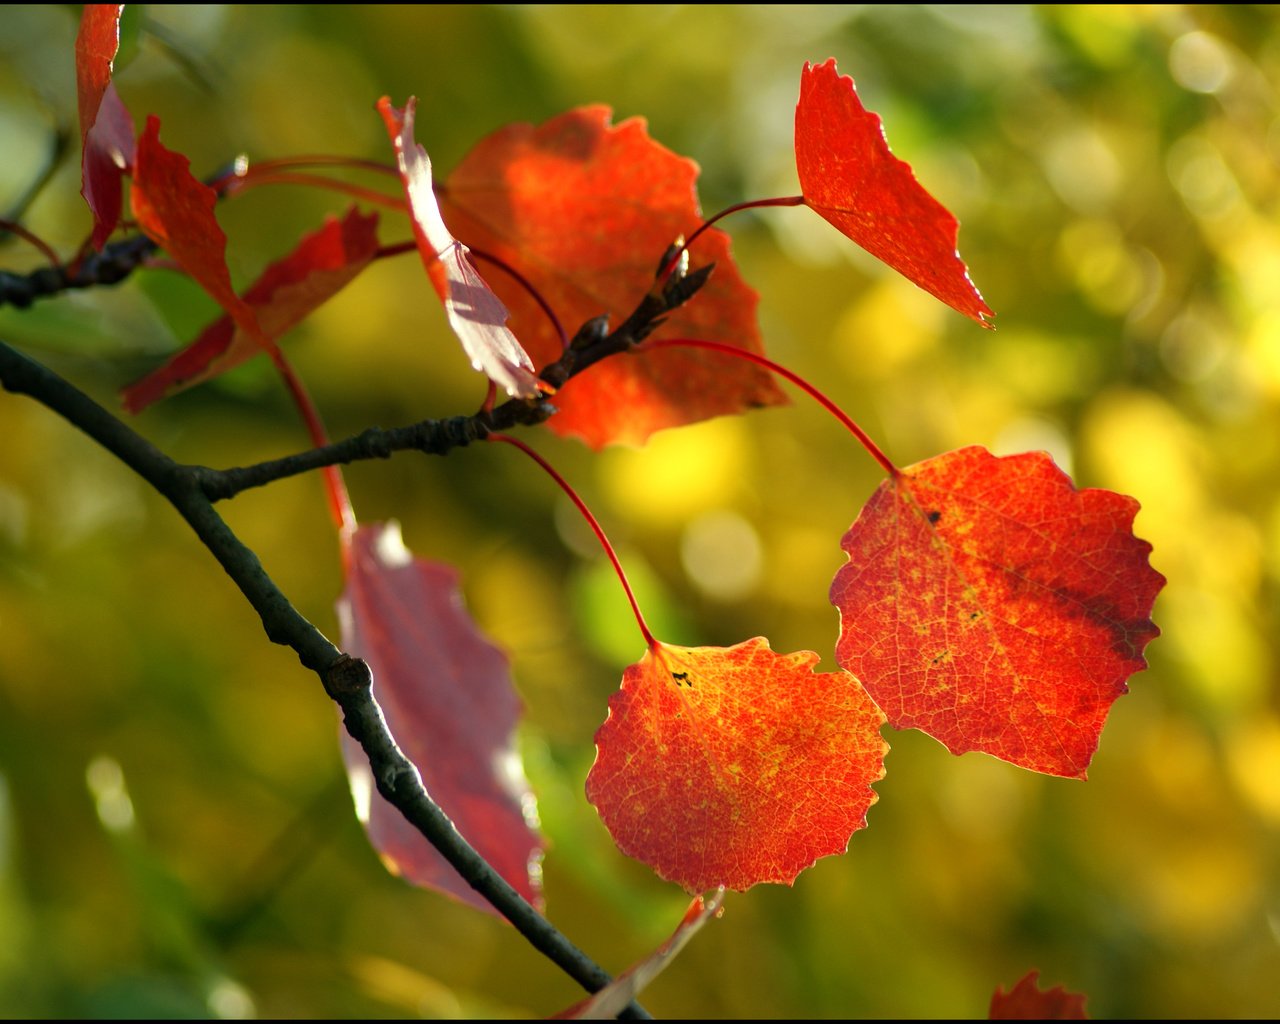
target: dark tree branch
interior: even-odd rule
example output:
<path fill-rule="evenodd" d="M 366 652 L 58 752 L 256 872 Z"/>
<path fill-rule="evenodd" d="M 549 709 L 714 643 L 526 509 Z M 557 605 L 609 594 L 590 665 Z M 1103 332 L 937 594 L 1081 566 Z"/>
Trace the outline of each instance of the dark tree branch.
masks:
<path fill-rule="evenodd" d="M 601 317 L 588 321 L 580 328 L 561 358 L 544 369 L 539 377 L 558 388 L 579 373 L 605 358 L 629 350 L 644 341 L 664 320 L 666 315 L 688 301 L 707 282 L 716 264 L 708 264 L 689 274 L 682 263 L 665 281 L 658 280 L 652 290 L 644 296 L 636 308 L 616 330 L 606 334 L 607 320 Z"/>
<path fill-rule="evenodd" d="M 39 299 L 55 296 L 65 291 L 118 283 L 124 279 L 146 259 L 157 251 L 156 244 L 141 234 L 105 246 L 101 252 L 91 253 L 72 268 L 65 266 L 43 267 L 24 275 L 0 270 L 0 306 L 9 305 L 19 308 L 27 308 Z"/>
<path fill-rule="evenodd" d="M 489 433 L 519 425 L 534 425 L 542 422 L 554 412 L 554 407 L 544 400 L 512 400 L 489 412 L 440 420 L 426 420 L 404 427 L 388 429 L 372 427 L 344 440 L 249 466 L 219 470 L 206 467 L 192 467 L 207 498 L 214 502 L 232 497 L 245 490 L 326 466 L 388 457 L 395 452 L 409 450 L 441 455 L 487 437 Z"/>
<path fill-rule="evenodd" d="M 0 342 L 0 381 L 6 390 L 34 398 L 111 452 L 164 496 L 181 514 L 258 613 L 270 641 L 293 648 L 303 665 L 318 674 L 328 695 L 341 707 L 346 729 L 368 756 L 378 791 L 536 948 L 591 993 L 606 985 L 611 977 L 545 919 L 464 839 L 423 787 L 419 772 L 395 743 L 373 694 L 373 678 L 367 663 L 342 653 L 293 607 L 262 567 L 256 555 L 243 544 L 214 509 L 214 503 L 256 486 L 325 466 L 387 456 L 402 449 L 440 455 L 514 426 L 540 424 L 556 411 L 547 399 L 512 399 L 489 411 L 386 430 L 371 428 L 347 440 L 246 467 L 219 470 L 177 463 L 84 393 L 41 364 Z M 619 327 L 610 333 L 606 317 L 593 318 L 582 326 L 557 361 L 544 368 L 540 377 L 556 388 L 604 358 L 634 348 L 706 283 L 713 264 L 688 275 L 685 261 L 668 273 L 669 249 L 652 288 Z M 0 272 L 0 301 L 23 307 L 62 290 L 119 282 L 156 248 L 147 238 L 139 236 L 113 244 L 83 260 L 73 273 L 54 266 L 23 276 Z M 640 1005 L 632 1001 L 622 1017 L 649 1017 Z"/>
<path fill-rule="evenodd" d="M 487 898 L 537 950 L 545 954 L 590 992 L 596 992 L 611 980 L 609 975 L 561 934 L 488 864 L 486 860 L 459 834 L 451 821 L 426 793 L 417 768 L 402 754 L 388 730 L 380 707 L 372 697 L 373 676 L 365 661 L 344 655 L 322 677 L 329 695 L 343 710 L 346 730 L 365 749 L 379 793 L 397 808 L 440 851 L 470 885 Z M 622 1016 L 648 1018 L 649 1014 L 634 1001 Z"/>
<path fill-rule="evenodd" d="M 22 275 L 0 270 L 0 306 L 10 305 L 26 309 L 38 299 L 52 297 L 65 291 L 119 283 L 159 249 L 158 245 L 143 234 L 137 234 L 105 245 L 100 252 L 89 252 L 68 266 L 47 266 Z M 229 173 L 223 168 L 204 182 L 211 187 Z"/>
<path fill-rule="evenodd" d="M 404 427 L 388 429 L 373 427 L 341 441 L 245 467 L 221 470 L 191 466 L 207 499 L 214 502 L 235 496 L 245 490 L 326 466 L 387 457 L 395 452 L 409 450 L 440 455 L 518 425 L 532 426 L 547 420 L 555 411 L 553 400 L 542 398 L 534 400 L 512 399 L 487 412 L 441 420 L 426 420 Z M 606 357 L 630 350 L 645 340 L 670 312 L 687 302 L 707 281 L 715 266 L 711 263 L 688 275 L 681 266 L 664 282 L 659 282 L 616 331 L 608 332 L 607 317 L 595 317 L 582 325 L 559 359 L 545 368 L 539 376 L 557 388 Z"/>
<path fill-rule="evenodd" d="M 217 513 L 203 487 L 209 470 L 180 464 L 159 450 L 84 393 L 46 367 L 0 342 L 0 382 L 9 392 L 26 395 L 46 406 L 113 454 L 167 498 L 190 525 L 258 613 L 270 641 L 293 649 L 304 666 L 317 673 L 327 692 L 343 710 L 345 727 L 367 753 L 378 789 L 531 944 L 592 993 L 609 982 L 609 975 L 527 903 L 463 838 L 423 788 L 418 771 L 395 744 L 372 692 L 373 677 L 366 663 L 343 654 L 293 607 L 262 567 L 256 555 L 243 544 Z M 646 1017 L 647 1013 L 633 1002 L 627 1014 Z"/>

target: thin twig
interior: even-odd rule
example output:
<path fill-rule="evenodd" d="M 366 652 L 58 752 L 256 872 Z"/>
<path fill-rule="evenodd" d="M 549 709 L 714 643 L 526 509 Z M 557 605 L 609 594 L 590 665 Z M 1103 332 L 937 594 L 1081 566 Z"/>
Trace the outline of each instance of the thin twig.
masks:
<path fill-rule="evenodd" d="M 109 450 L 170 501 L 240 589 L 260 617 L 269 640 L 293 649 L 304 666 L 318 674 L 328 695 L 342 708 L 346 729 L 366 752 L 379 793 L 422 833 L 476 891 L 486 898 L 529 942 L 587 990 L 594 993 L 610 981 L 609 975 L 545 919 L 466 841 L 424 789 L 417 769 L 398 747 L 372 694 L 373 676 L 366 662 L 343 654 L 294 608 L 263 568 L 255 554 L 241 542 L 214 509 L 214 503 L 253 487 L 317 468 L 364 459 L 383 458 L 405 448 L 439 455 L 503 429 L 542 422 L 555 411 L 546 399 L 515 399 L 468 417 L 427 421 L 394 430 L 369 429 L 343 441 L 247 467 L 224 470 L 179 464 L 77 388 L 46 367 L 0 342 L 0 381 L 7 390 L 32 397 Z M 542 378 L 557 387 L 605 357 L 634 348 L 660 324 L 667 313 L 689 300 L 708 280 L 713 264 L 688 275 L 683 264 L 665 280 L 658 280 L 623 324 L 610 333 L 604 316 L 584 323 L 558 360 L 543 370 Z M 143 237 L 109 246 L 101 255 L 111 267 L 128 244 L 148 253 L 155 247 Z M 647 1012 L 634 1001 L 620 1016 L 648 1018 Z M 95 272 L 92 256 L 76 272 L 81 276 Z"/>
<path fill-rule="evenodd" d="M 203 487 L 204 470 L 174 461 L 77 388 L 47 368 L 0 341 L 0 383 L 8 391 L 29 396 L 63 418 L 113 454 L 168 499 L 198 535 L 257 612 L 270 641 L 293 648 L 301 663 L 319 676 L 328 694 L 342 707 L 346 728 L 368 754 L 378 789 L 531 944 L 591 993 L 608 983 L 611 977 L 531 906 L 467 843 L 423 788 L 419 774 L 392 738 L 372 691 L 373 676 L 366 663 L 343 654 L 294 608 L 263 568 L 256 555 L 240 541 L 215 510 Z M 648 1017 L 643 1008 L 633 1002 L 628 1015 Z"/>
<path fill-rule="evenodd" d="M 519 425 L 533 425 L 546 419 L 555 410 L 547 402 L 511 400 L 491 412 L 440 420 L 428 419 L 408 426 L 388 429 L 372 427 L 341 441 L 248 466 L 220 470 L 207 467 L 192 467 L 206 497 L 211 501 L 225 500 L 249 489 L 327 466 L 388 457 L 395 452 L 411 450 L 440 455 L 482 439 L 490 432 Z"/>
<path fill-rule="evenodd" d="M 18 274 L 0 269 L 0 306 L 9 305 L 19 308 L 27 308 L 37 300 L 54 296 L 68 290 L 115 284 L 121 281 L 157 250 L 156 244 L 142 234 L 107 244 L 101 252 L 87 254 L 77 265 L 46 266 L 26 274 Z"/>
<path fill-rule="evenodd" d="M 555 411 L 554 400 L 541 397 L 532 400 L 512 399 L 488 411 L 446 419 L 428 419 L 403 427 L 387 429 L 372 427 L 342 441 L 244 467 L 221 469 L 192 466 L 205 496 L 214 502 L 232 497 L 248 489 L 328 466 L 389 457 L 393 452 L 412 450 L 439 456 L 514 426 L 532 426 L 547 420 Z M 668 313 L 689 300 L 705 283 L 714 267 L 713 263 L 688 274 L 672 274 L 659 290 L 649 293 L 615 331 L 608 332 L 605 317 L 594 318 L 583 324 L 557 361 L 544 368 L 539 376 L 558 388 L 574 376 L 607 357 L 631 349 L 643 342 Z"/>
<path fill-rule="evenodd" d="M 559 389 L 567 380 L 605 358 L 632 349 L 646 339 L 665 319 L 666 315 L 684 304 L 704 286 L 716 266 L 712 262 L 691 273 L 686 272 L 683 264 L 670 274 L 665 281 L 657 280 L 653 289 L 645 295 L 636 308 L 615 331 L 605 333 L 605 323 L 601 317 L 588 321 L 571 341 L 561 358 L 544 369 L 539 377 Z M 666 270 L 668 256 L 664 255 L 658 271 Z"/>

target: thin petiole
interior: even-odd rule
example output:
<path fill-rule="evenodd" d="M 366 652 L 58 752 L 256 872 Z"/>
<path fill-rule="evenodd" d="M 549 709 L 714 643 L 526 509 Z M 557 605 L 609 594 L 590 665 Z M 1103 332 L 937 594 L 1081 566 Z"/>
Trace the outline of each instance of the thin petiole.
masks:
<path fill-rule="evenodd" d="M 373 189 L 353 184 L 319 174 L 295 171 L 284 172 L 252 173 L 243 177 L 233 177 L 220 186 L 222 195 L 229 196 L 239 195 L 257 186 L 282 184 L 309 186 L 339 192 L 370 204 L 403 211 L 405 205 L 403 198 L 391 196 Z"/>
<path fill-rule="evenodd" d="M 323 447 L 330 442 L 318 410 L 302 382 L 278 346 L 271 345 L 268 352 L 302 416 L 314 446 Z M 356 529 L 356 519 L 340 468 L 336 464 L 323 467 L 327 497 L 331 514 L 336 527 L 344 537 L 350 535 Z"/>
<path fill-rule="evenodd" d="M 640 349 L 653 349 L 671 347 L 693 347 L 718 352 L 754 363 L 780 376 L 801 389 L 820 404 L 846 427 L 891 477 L 899 477 L 900 471 L 866 433 L 834 402 L 813 385 L 792 371 L 759 354 L 721 342 L 699 339 L 688 339 L 678 338 L 650 340 L 643 343 Z"/>
<path fill-rule="evenodd" d="M 14 221 L 0 219 L 0 232 L 6 232 L 23 239 L 41 252 L 52 267 L 60 267 L 61 263 L 55 251 L 38 236 Z"/>
<path fill-rule="evenodd" d="M 507 443 L 519 449 L 536 462 L 544 471 L 548 473 L 575 504 L 595 534 L 610 561 L 627 597 L 640 630 L 648 647 L 654 650 L 658 643 L 646 623 L 633 591 L 614 548 L 597 520 L 583 500 L 561 475 L 539 454 L 519 439 L 500 433 L 491 433 L 486 440 Z"/>
<path fill-rule="evenodd" d="M 746 209 L 773 207 L 789 207 L 805 204 L 803 195 L 742 202 L 728 207 L 702 223 L 689 237 L 682 246 L 668 261 L 658 276 L 660 280 L 665 278 L 677 264 L 683 253 L 688 250 L 695 240 L 718 221 L 731 214 Z"/>

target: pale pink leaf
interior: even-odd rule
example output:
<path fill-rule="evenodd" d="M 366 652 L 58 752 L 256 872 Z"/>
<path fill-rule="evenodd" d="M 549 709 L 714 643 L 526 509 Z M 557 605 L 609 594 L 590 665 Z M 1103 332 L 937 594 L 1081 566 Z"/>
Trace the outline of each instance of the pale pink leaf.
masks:
<path fill-rule="evenodd" d="M 443 302 L 450 325 L 459 338 L 472 366 L 513 396 L 528 398 L 538 395 L 545 387 L 537 378 L 532 361 L 507 325 L 508 311 L 471 264 L 467 248 L 453 238 L 444 223 L 433 189 L 431 162 L 424 147 L 414 141 L 415 98 L 410 97 L 403 111 L 393 107 L 386 96 L 377 103 L 396 151 L 398 165 L 410 211 L 416 242 L 432 285 Z"/>
<path fill-rule="evenodd" d="M 391 522 L 362 526 L 347 540 L 347 584 L 338 606 L 344 651 L 366 661 L 373 673 L 374 691 L 393 737 L 420 772 L 424 786 L 460 833 L 530 903 L 540 904 L 542 843 L 536 832 L 535 804 L 514 740 L 521 709 L 505 654 L 483 636 L 462 605 L 455 569 L 414 557 L 403 545 L 398 524 Z M 386 867 L 415 884 L 443 892 L 480 910 L 495 911 L 422 836 L 374 790 L 368 762 L 355 742 L 343 734 L 343 748 L 359 816 Z"/>

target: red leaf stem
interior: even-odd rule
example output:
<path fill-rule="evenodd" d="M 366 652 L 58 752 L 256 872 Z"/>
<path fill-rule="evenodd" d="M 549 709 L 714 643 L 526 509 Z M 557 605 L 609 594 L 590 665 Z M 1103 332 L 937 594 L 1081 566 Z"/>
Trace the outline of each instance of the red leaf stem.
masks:
<path fill-rule="evenodd" d="M 519 449 L 538 464 L 561 488 L 575 504 L 599 540 L 618 577 L 630 604 L 640 630 L 648 648 L 653 649 L 657 642 L 646 623 L 633 591 L 614 548 L 597 520 L 583 500 L 561 475 L 540 455 L 519 439 L 498 433 L 488 435 L 487 440 L 507 443 Z"/>
<path fill-rule="evenodd" d="M 673 347 L 686 347 L 699 348 L 717 352 L 754 363 L 785 379 L 800 388 L 836 418 L 859 442 L 885 470 L 891 477 L 897 475 L 899 471 L 872 439 L 837 404 L 809 382 L 792 371 L 760 354 L 718 342 L 700 339 L 651 339 L 639 346 L 640 350 Z"/>

